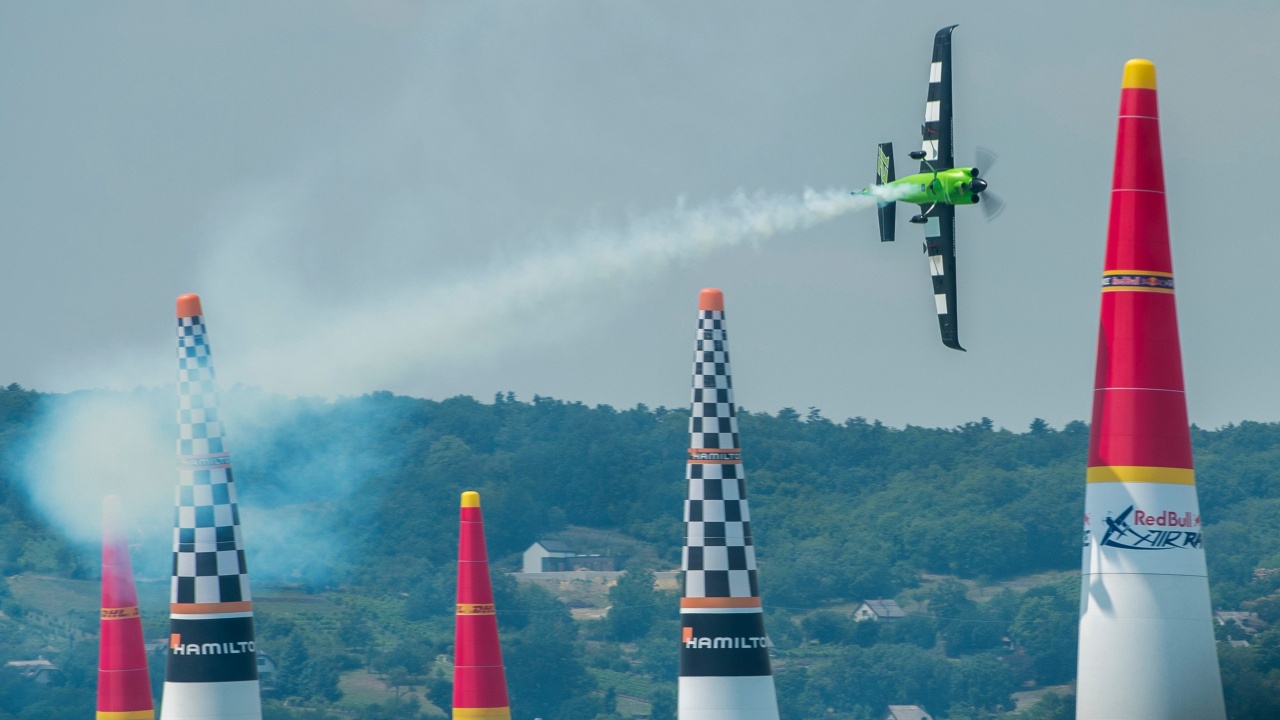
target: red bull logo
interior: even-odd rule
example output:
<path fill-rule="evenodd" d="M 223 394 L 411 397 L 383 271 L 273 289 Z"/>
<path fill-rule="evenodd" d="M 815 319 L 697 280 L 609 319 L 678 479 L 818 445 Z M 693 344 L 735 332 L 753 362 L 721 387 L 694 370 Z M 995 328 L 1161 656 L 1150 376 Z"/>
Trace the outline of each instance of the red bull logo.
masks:
<path fill-rule="evenodd" d="M 1202 537 L 1199 531 L 1170 530 L 1162 528 L 1200 528 L 1200 516 L 1193 517 L 1190 512 L 1163 511 L 1158 514 L 1147 513 L 1130 505 L 1127 509 L 1113 517 L 1109 515 L 1105 519 L 1107 530 L 1099 543 L 1104 546 L 1133 550 L 1160 550 L 1201 549 Z"/>
<path fill-rule="evenodd" d="M 1102 283 L 1104 291 L 1120 289 L 1137 289 L 1160 292 L 1174 292 L 1174 279 L 1168 274 L 1124 273 L 1116 273 L 1104 276 Z"/>
<path fill-rule="evenodd" d="M 1201 524 L 1199 516 L 1193 517 L 1190 512 L 1184 512 L 1181 516 L 1175 511 L 1165 511 L 1157 515 L 1153 515 L 1140 510 L 1135 510 L 1133 524 L 1140 526 L 1173 527 L 1197 527 Z"/>

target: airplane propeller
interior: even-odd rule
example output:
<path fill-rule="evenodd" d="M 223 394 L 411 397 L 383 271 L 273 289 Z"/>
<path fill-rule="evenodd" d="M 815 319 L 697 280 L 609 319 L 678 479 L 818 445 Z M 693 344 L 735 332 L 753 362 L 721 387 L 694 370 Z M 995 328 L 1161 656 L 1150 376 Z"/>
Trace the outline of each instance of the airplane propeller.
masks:
<path fill-rule="evenodd" d="M 1004 211 L 1005 203 L 999 196 L 989 191 L 984 190 L 981 194 L 982 199 L 979 204 L 983 211 L 986 220 L 993 220 Z M 988 173 L 997 164 L 998 154 L 986 148 L 976 147 L 974 168 L 981 168 L 984 173 Z"/>
<path fill-rule="evenodd" d="M 998 160 L 998 156 L 993 151 L 978 146 L 975 150 L 975 166 L 984 169 L 985 172 L 989 172 L 996 164 Z"/>
<path fill-rule="evenodd" d="M 982 195 L 983 198 L 980 204 L 986 220 L 994 220 L 1003 211 L 1005 204 L 998 195 L 985 191 Z"/>

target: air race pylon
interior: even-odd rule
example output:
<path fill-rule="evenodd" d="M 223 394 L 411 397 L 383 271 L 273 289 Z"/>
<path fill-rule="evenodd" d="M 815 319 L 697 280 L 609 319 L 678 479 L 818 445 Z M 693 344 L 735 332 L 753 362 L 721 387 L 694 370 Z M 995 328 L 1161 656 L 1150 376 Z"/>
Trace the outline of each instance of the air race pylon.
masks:
<path fill-rule="evenodd" d="M 110 495 L 103 502 L 103 525 L 100 642 L 96 720 L 154 720 L 154 712 L 143 633 L 129 551 L 122 527 L 119 498 Z"/>
<path fill-rule="evenodd" d="M 453 703 L 452 717 L 456 720 L 510 720 L 511 716 L 501 652 L 488 562 L 479 493 L 467 491 L 461 497 L 456 616 Z"/>
<path fill-rule="evenodd" d="M 177 299 L 178 333 L 178 483 L 176 495 L 170 634 L 161 719 L 260 720 L 261 710 L 251 597 L 238 511 L 237 496 L 219 412 L 214 371 L 199 296 L 186 294 Z"/>
<path fill-rule="evenodd" d="M 1159 133 L 1155 68 L 1148 60 L 1131 60 L 1125 65 L 1101 301 L 1100 328 L 1087 478 L 1076 716 L 1080 720 L 1223 720 L 1225 711 L 1214 637 L 1181 364 Z"/>
<path fill-rule="evenodd" d="M 779 716 L 760 598 L 727 347 L 723 293 L 715 288 L 701 291 L 694 363 L 685 513 L 685 539 L 682 564 L 684 581 L 681 602 L 682 631 L 678 686 L 678 716 L 680 720 L 777 720 Z"/>

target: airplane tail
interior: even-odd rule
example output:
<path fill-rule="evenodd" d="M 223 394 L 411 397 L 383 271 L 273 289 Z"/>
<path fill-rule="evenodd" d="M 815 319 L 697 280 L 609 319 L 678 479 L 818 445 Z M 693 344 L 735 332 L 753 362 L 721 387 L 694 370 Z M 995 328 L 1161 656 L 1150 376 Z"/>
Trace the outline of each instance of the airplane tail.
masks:
<path fill-rule="evenodd" d="M 877 176 L 875 182 L 876 187 L 893 182 L 895 178 L 892 143 L 880 143 L 878 147 Z M 877 209 L 881 241 L 887 243 L 895 240 L 896 202 L 879 202 Z"/>

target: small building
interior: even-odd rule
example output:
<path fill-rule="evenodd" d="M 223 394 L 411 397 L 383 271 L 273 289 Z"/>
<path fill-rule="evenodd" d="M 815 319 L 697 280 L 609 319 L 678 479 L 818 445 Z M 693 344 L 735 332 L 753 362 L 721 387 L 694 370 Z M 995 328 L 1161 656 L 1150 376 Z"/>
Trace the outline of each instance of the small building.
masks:
<path fill-rule="evenodd" d="M 570 557 L 575 553 L 562 541 L 544 540 L 535 541 L 523 554 L 522 571 L 526 573 L 538 573 L 548 571 L 543 569 L 549 564 L 555 564 L 554 561 Z M 546 563 L 549 559 L 553 563 Z"/>
<path fill-rule="evenodd" d="M 870 599 L 862 602 L 854 612 L 852 617 L 855 621 L 860 622 L 869 620 L 874 621 L 894 620 L 904 618 L 906 614 L 893 599 Z M 901 706 L 905 708 L 914 706 Z"/>
<path fill-rule="evenodd" d="M 1220 625 L 1226 625 L 1233 622 L 1239 625 L 1242 630 L 1247 633 L 1252 634 L 1266 628 L 1266 623 L 1262 621 L 1256 612 L 1234 611 L 1219 611 L 1214 613 L 1215 620 Z"/>
<path fill-rule="evenodd" d="M 268 655 L 262 652 L 258 652 L 256 658 L 259 677 L 264 678 L 271 676 L 277 672 L 277 665 L 273 659 Z"/>
<path fill-rule="evenodd" d="M 523 553 L 522 572 L 527 573 L 568 572 L 583 570 L 612 572 L 616 570 L 616 558 L 598 554 L 583 554 L 575 551 L 562 541 L 543 539 L 534 543 Z"/>
<path fill-rule="evenodd" d="M 6 663 L 5 667 L 14 669 L 22 676 L 39 684 L 55 684 L 63 679 L 62 671 L 41 656 L 34 660 L 12 661 Z"/>
<path fill-rule="evenodd" d="M 881 720 L 933 720 L 932 716 L 927 713 L 921 706 L 915 705 L 889 705 Z"/>

